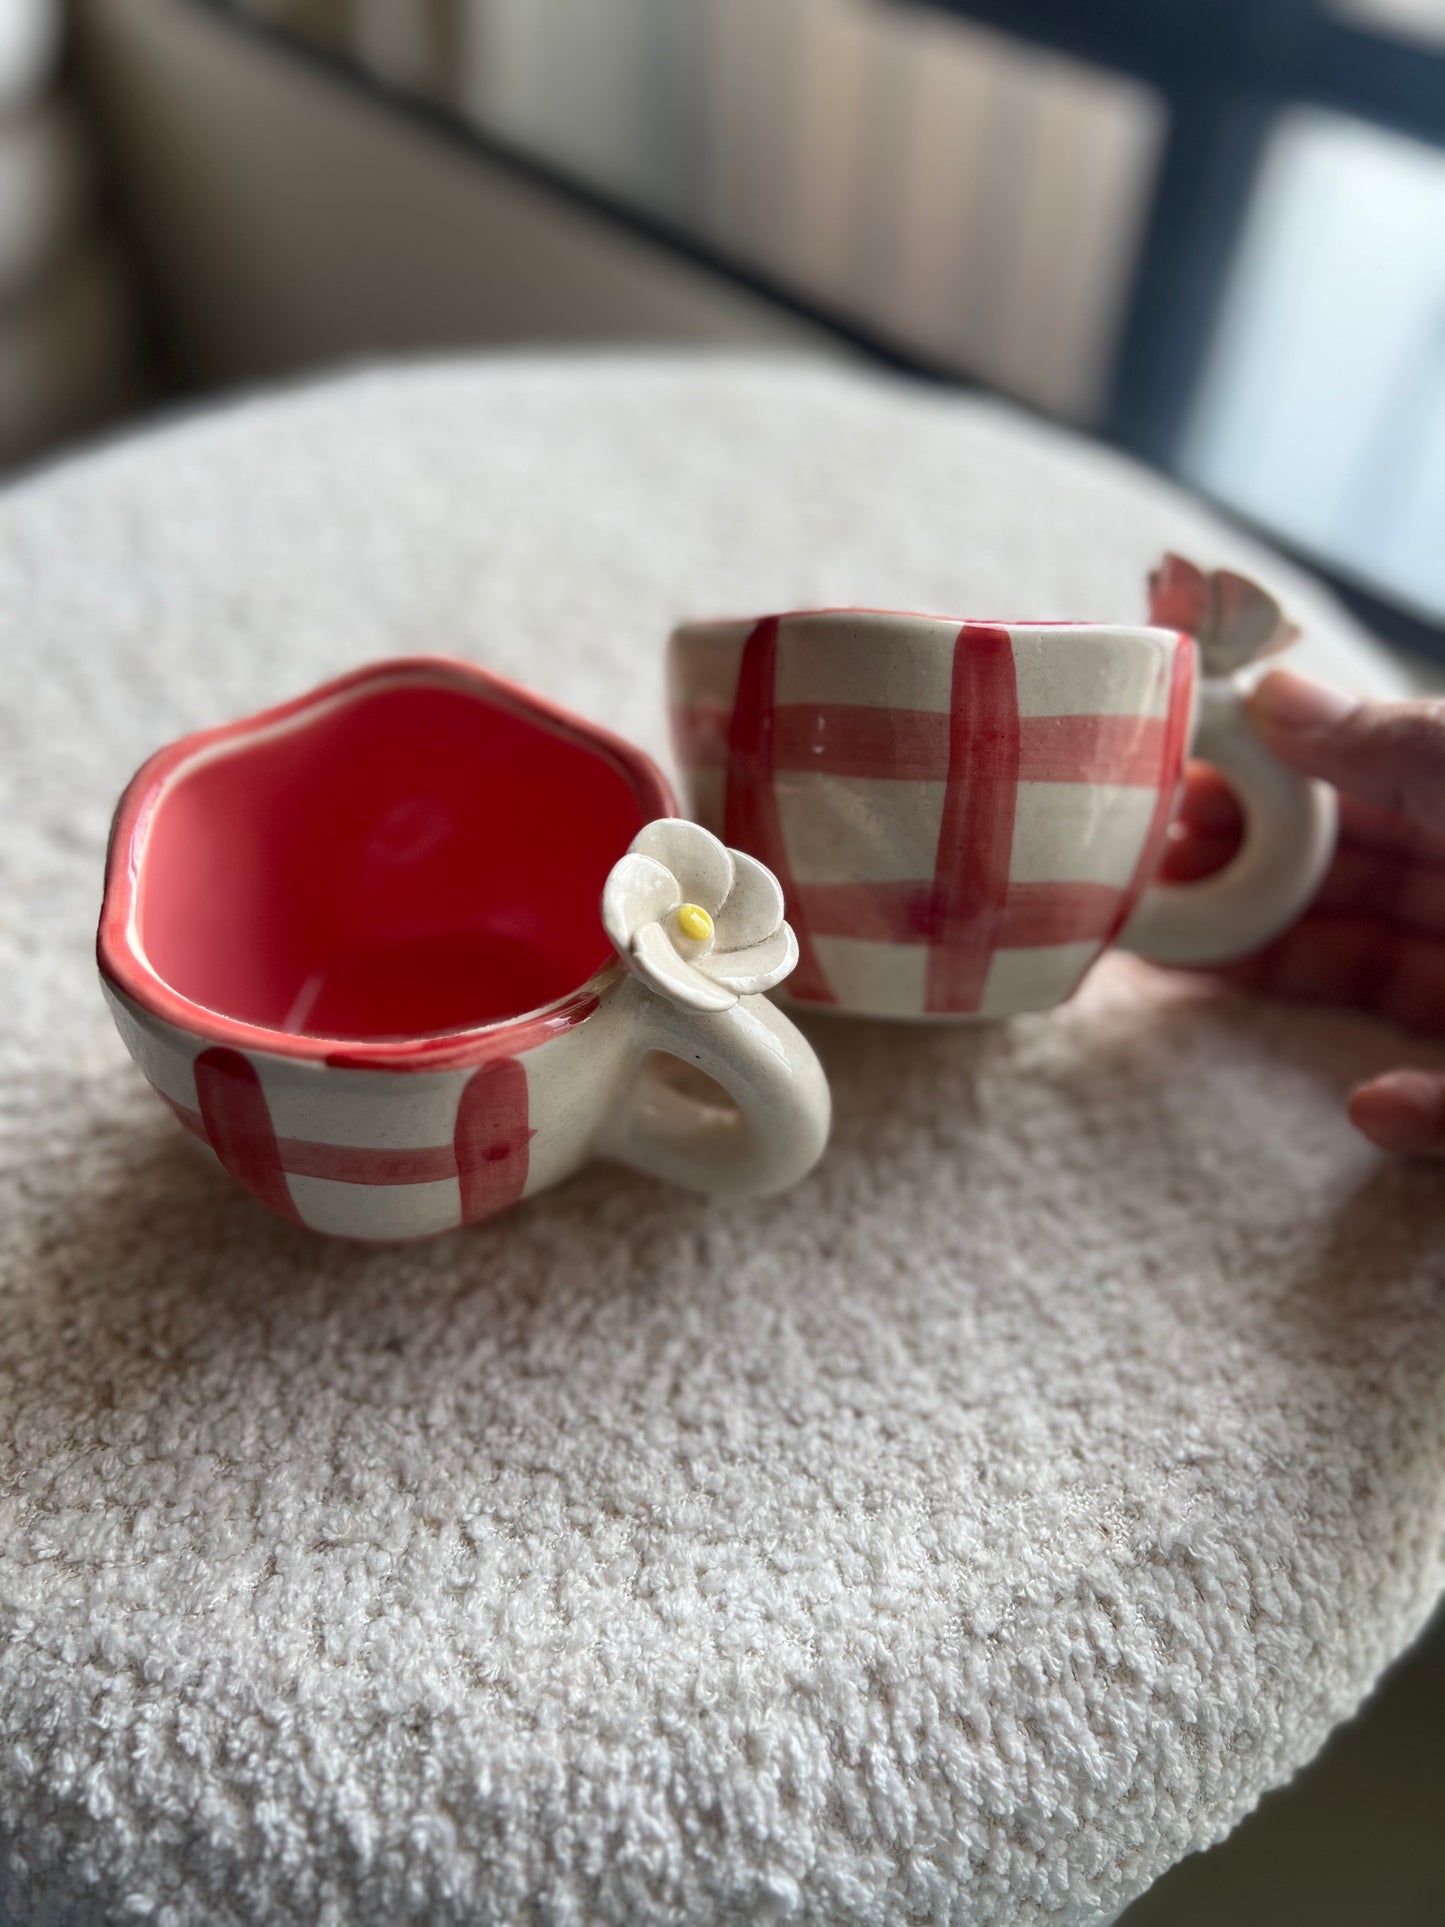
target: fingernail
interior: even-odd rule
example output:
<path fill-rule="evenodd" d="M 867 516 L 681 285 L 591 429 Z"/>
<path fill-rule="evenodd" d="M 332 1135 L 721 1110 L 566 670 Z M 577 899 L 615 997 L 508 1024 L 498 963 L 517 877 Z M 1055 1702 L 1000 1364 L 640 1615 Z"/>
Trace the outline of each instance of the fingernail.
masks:
<path fill-rule="evenodd" d="M 1342 721 L 1358 707 L 1358 699 L 1349 692 L 1315 682 L 1283 670 L 1276 670 L 1263 679 L 1248 699 L 1252 716 L 1269 729 L 1285 734 L 1303 736 L 1326 730 Z"/>
<path fill-rule="evenodd" d="M 1405 1070 L 1389 1073 L 1357 1088 L 1350 1099 L 1350 1119 L 1365 1135 L 1382 1148 L 1405 1152 L 1437 1151 L 1445 1148 L 1445 1083 L 1423 1072 Z"/>

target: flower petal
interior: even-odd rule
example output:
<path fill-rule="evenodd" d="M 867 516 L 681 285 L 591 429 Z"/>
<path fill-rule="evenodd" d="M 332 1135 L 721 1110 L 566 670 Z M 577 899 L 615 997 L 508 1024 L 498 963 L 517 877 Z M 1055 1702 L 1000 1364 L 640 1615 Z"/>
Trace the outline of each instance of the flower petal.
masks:
<path fill-rule="evenodd" d="M 1228 571 L 1219 571 L 1211 578 L 1214 590 L 1214 620 L 1211 634 L 1199 638 L 1201 658 L 1209 675 L 1228 675 L 1254 659 L 1288 645 L 1299 632 L 1285 620 L 1279 604 L 1268 592 L 1250 580 Z"/>
<path fill-rule="evenodd" d="M 1209 580 L 1202 570 L 1186 558 L 1169 552 L 1149 577 L 1149 620 L 1152 625 L 1180 630 L 1198 636 L 1208 625 L 1211 603 Z"/>
<path fill-rule="evenodd" d="M 784 922 L 785 909 L 782 889 L 773 873 L 757 860 L 741 851 L 731 851 L 735 873 L 733 885 L 717 919 L 716 948 L 726 951 L 736 950 L 758 942 L 778 930 Z"/>
<path fill-rule="evenodd" d="M 635 971 L 655 991 L 675 1004 L 702 1012 L 715 1012 L 727 1009 L 737 1002 L 738 993 L 713 982 L 702 970 L 681 958 L 660 925 L 654 922 L 642 927 L 634 937 L 631 955 Z"/>
<path fill-rule="evenodd" d="M 678 885 L 671 871 L 649 856 L 630 852 L 619 859 L 608 875 L 602 897 L 602 921 L 608 937 L 624 958 L 630 951 L 635 933 L 646 924 L 654 924 L 682 901 Z"/>
<path fill-rule="evenodd" d="M 734 875 L 733 857 L 720 840 L 700 825 L 682 818 L 658 818 L 644 827 L 634 839 L 630 848 L 666 866 L 676 878 L 680 894 L 674 901 L 689 901 L 697 904 L 715 918 L 732 888 Z"/>
<path fill-rule="evenodd" d="M 730 951 L 715 951 L 697 964 L 696 969 L 740 996 L 767 991 L 783 980 L 797 966 L 798 946 L 790 925 L 785 924 L 758 942 L 744 948 Z"/>
<path fill-rule="evenodd" d="M 1186 631 L 1194 636 L 1206 675 L 1227 677 L 1258 657 L 1286 646 L 1300 633 L 1294 625 L 1286 621 L 1276 600 L 1258 584 L 1227 570 L 1207 574 L 1185 559 L 1170 553 L 1150 577 L 1150 621 L 1157 625 Z"/>

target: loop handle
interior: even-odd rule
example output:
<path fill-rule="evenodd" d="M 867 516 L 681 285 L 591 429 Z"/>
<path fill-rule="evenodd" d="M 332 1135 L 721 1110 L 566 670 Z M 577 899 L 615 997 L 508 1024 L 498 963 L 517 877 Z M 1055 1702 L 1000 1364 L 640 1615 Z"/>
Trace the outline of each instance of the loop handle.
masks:
<path fill-rule="evenodd" d="M 822 1066 L 802 1033 L 761 995 L 744 996 L 723 1012 L 701 1013 L 679 1008 L 634 982 L 639 1054 L 664 1053 L 713 1077 L 733 1101 L 732 1107 L 714 1106 L 668 1083 L 655 1063 L 643 1061 L 630 1103 L 604 1130 L 597 1151 L 677 1186 L 720 1195 L 764 1195 L 785 1189 L 809 1172 L 826 1147 L 831 1117 L 831 1099 Z"/>
<path fill-rule="evenodd" d="M 1191 754 L 1215 766 L 1238 795 L 1246 824 L 1240 850 L 1224 869 L 1195 883 L 1154 883 L 1148 888 L 1118 941 L 1120 947 L 1163 965 L 1208 967 L 1239 959 L 1264 946 L 1292 923 L 1315 895 L 1334 852 L 1338 807 L 1333 789 L 1293 772 L 1272 753 L 1250 725 L 1241 692 L 1231 681 L 1221 679 L 1202 682 Z"/>

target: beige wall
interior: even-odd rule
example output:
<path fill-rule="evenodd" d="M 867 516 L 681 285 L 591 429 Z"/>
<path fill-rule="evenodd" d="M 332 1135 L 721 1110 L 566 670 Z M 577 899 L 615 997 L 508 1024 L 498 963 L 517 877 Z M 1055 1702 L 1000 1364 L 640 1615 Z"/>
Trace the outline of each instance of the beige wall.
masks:
<path fill-rule="evenodd" d="M 164 339 L 184 377 L 209 386 L 377 352 L 518 341 L 667 340 L 841 353 L 834 339 L 732 283 L 530 185 L 180 0 L 79 0 L 77 30 L 82 77 L 109 139 L 117 193 L 145 267 Z"/>

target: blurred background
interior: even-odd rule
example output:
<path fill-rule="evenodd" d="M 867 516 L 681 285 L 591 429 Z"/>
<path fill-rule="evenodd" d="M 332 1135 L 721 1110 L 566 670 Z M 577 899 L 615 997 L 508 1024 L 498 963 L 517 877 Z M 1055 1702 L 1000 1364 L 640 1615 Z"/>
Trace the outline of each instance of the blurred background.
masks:
<path fill-rule="evenodd" d="M 141 407 L 374 353 L 528 341 L 685 340 L 860 357 L 999 392 L 1132 451 L 1216 500 L 1331 576 L 1376 628 L 1417 649 L 1445 654 L 1445 0 L 498 0 L 0 0 L 0 464 L 14 468 Z"/>
<path fill-rule="evenodd" d="M 96 432 L 227 389 L 380 354 L 541 342 L 684 342 L 848 358 L 985 389 L 1123 448 L 1210 497 L 1328 576 L 1378 633 L 1445 662 L 1445 0 L 311 0 L 0 0 L 0 474 L 18 474 Z M 1435 1633 L 1297 1785 L 1275 1796 L 1223 1847 L 1176 1870 L 1129 1914 L 1129 1927 L 1443 1926 L 1445 1634 Z"/>

